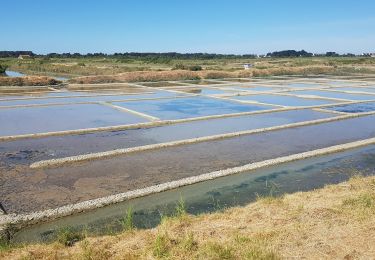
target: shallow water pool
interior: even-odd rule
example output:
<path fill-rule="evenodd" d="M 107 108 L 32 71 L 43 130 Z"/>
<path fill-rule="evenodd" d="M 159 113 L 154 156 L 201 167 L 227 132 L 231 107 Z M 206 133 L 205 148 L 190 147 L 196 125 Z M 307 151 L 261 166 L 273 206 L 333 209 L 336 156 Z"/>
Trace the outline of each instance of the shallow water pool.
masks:
<path fill-rule="evenodd" d="M 114 101 L 139 99 L 152 98 L 163 98 L 174 97 L 178 94 L 166 91 L 161 91 L 157 90 L 152 93 L 146 94 L 136 94 L 138 95 L 130 94 L 103 95 L 93 96 L 89 96 L 89 93 L 84 94 L 85 97 L 76 96 L 71 96 L 67 93 L 59 93 L 64 97 L 60 98 L 52 97 L 45 99 L 32 99 L 4 100 L 0 101 L 0 107 L 14 106 L 19 105 L 37 105 L 42 104 L 40 105 L 51 104 L 56 104 L 65 103 L 63 104 L 86 102 L 101 102 L 105 101 L 107 102 Z"/>
<path fill-rule="evenodd" d="M 375 111 L 375 102 L 368 102 L 364 103 L 352 104 L 336 106 L 331 107 L 327 107 L 326 109 L 335 111 L 351 113 L 359 113 L 366 112 Z"/>
<path fill-rule="evenodd" d="M 18 140 L 14 141 L 2 142 L 0 146 L 0 163 L 17 165 L 18 164 L 30 164 L 36 161 L 88 153 L 99 152 L 122 148 L 126 148 L 138 146 L 200 137 L 274 126 L 331 117 L 336 115 L 327 113 L 323 113 L 307 109 L 302 110 L 296 110 L 252 115 L 196 121 L 156 127 L 140 129 L 133 129 L 118 131 L 111 131 L 65 136 L 56 136 L 34 139 L 34 138 Z M 21 155 L 27 150 L 30 153 L 25 161 Z"/>
<path fill-rule="evenodd" d="M 375 100 L 375 96 L 373 95 L 355 94 L 343 93 L 327 91 L 311 90 L 306 90 L 304 91 L 293 91 L 289 92 L 290 94 L 301 95 L 313 95 L 318 96 L 324 98 L 324 97 L 351 100 Z"/>
<path fill-rule="evenodd" d="M 7 108 L 0 109 L 0 120 L 1 124 L 0 131 L 0 136 L 15 135 L 38 133 L 86 128 L 98 127 L 146 122 L 146 119 L 127 113 L 116 110 L 102 105 L 92 104 L 83 104 L 81 105 L 67 105 L 44 107 Z"/>
<path fill-rule="evenodd" d="M 374 137 L 375 133 L 375 116 L 364 116 L 362 117 L 312 125 L 236 137 L 207 142 L 176 146 L 107 158 L 66 165 L 57 168 L 37 169 L 30 169 L 28 165 L 18 165 L 14 168 L 4 169 L 0 163 L 0 171 L 4 170 L 8 174 L 0 175 L 0 180 L 7 184 L 0 191 L 3 205 L 12 213 L 19 213 L 47 209 L 52 205 L 55 207 L 123 192 L 215 171 L 280 157 Z M 26 156 L 29 154 L 20 154 Z"/>
<path fill-rule="evenodd" d="M 247 95 L 245 96 L 240 96 L 230 97 L 233 99 L 242 100 L 255 101 L 263 103 L 278 105 L 287 106 L 314 106 L 328 104 L 334 103 L 333 102 L 329 100 L 319 99 L 310 99 L 290 96 L 274 95 Z"/>
<path fill-rule="evenodd" d="M 191 214 L 198 214 L 217 211 L 230 207 L 245 205 L 255 200 L 259 196 L 279 196 L 286 193 L 310 190 L 323 187 L 327 184 L 335 184 L 346 180 L 359 172 L 366 176 L 375 174 L 375 165 L 372 159 L 375 155 L 375 146 L 371 146 L 363 148 L 289 163 L 225 177 L 188 186 L 112 205 L 106 207 L 44 223 L 27 228 L 17 233 L 13 239 L 14 242 L 33 242 L 40 241 L 47 242 L 55 239 L 59 230 L 65 227 L 70 227 L 76 230 L 84 230 L 90 234 L 113 234 L 122 230 L 121 221 L 130 207 L 133 211 L 134 224 L 139 228 L 150 228 L 156 226 L 164 215 L 173 215 L 175 207 L 180 199 L 184 200 L 187 212 Z"/>
<path fill-rule="evenodd" d="M 213 115 L 228 114 L 232 113 L 245 112 L 265 110 L 275 108 L 270 106 L 240 104 L 240 103 L 233 102 L 211 98 L 199 97 L 192 97 L 190 98 L 169 99 L 161 100 L 154 100 L 134 102 L 114 102 L 114 104 L 163 119 L 179 119 L 195 117 L 199 117 Z"/>
<path fill-rule="evenodd" d="M 345 91 L 360 92 L 364 92 L 375 93 L 375 88 L 358 87 L 341 87 L 339 88 L 334 88 L 333 90 Z"/>

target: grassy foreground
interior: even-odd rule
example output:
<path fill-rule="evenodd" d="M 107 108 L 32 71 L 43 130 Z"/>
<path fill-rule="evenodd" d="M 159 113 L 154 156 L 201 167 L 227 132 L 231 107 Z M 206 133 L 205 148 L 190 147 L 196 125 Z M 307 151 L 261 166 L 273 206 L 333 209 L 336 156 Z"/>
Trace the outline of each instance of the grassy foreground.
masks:
<path fill-rule="evenodd" d="M 319 190 L 297 193 L 278 198 L 269 197 L 261 198 L 256 202 L 240 208 L 232 208 L 219 213 L 190 216 L 180 211 L 177 217 L 167 218 L 157 228 L 149 230 L 131 230 L 131 223 L 127 223 L 129 230 L 118 235 L 99 237 L 87 237 L 71 246 L 66 246 L 61 243 L 30 245 L 18 248 L 3 249 L 0 253 L 0 258 L 7 259 L 153 259 L 157 258 L 178 259 L 276 259 L 289 258 L 328 259 L 336 258 L 345 259 L 373 259 L 375 255 L 375 177 L 356 177 L 347 182 L 336 185 L 331 185 Z"/>

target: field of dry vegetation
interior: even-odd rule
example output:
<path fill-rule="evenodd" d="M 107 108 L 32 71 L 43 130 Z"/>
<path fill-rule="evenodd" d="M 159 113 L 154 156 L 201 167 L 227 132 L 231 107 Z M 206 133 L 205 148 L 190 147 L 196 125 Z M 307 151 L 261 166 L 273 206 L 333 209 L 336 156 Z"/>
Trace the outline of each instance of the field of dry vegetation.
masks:
<path fill-rule="evenodd" d="M 51 77 L 43 76 L 35 76 L 15 77 L 10 77 L 0 76 L 0 86 L 37 86 L 56 85 L 61 83 L 61 82 Z"/>
<path fill-rule="evenodd" d="M 319 190 L 292 194 L 277 198 L 273 197 L 260 198 L 255 202 L 244 207 L 232 208 L 221 212 L 196 216 L 187 215 L 180 206 L 175 217 L 165 218 L 159 226 L 150 230 L 136 230 L 132 228 L 130 217 L 126 223 L 127 231 L 117 235 L 100 237 L 90 237 L 78 236 L 82 240 L 70 246 L 67 235 L 60 237 L 60 242 L 44 245 L 30 245 L 17 248 L 4 247 L 0 253 L 0 258 L 7 259 L 157 259 L 161 258 L 168 259 L 281 259 L 285 258 L 330 259 L 375 259 L 375 177 L 355 177 L 347 182 L 335 185 L 331 185 Z"/>
<path fill-rule="evenodd" d="M 320 74 L 339 75 L 375 74 L 375 59 L 370 57 L 320 57 L 286 58 L 230 59 L 213 59 L 209 60 L 199 59 L 170 59 L 160 62 L 155 62 L 138 59 L 131 59 L 121 60 L 113 58 L 94 57 L 88 58 L 44 58 L 46 57 L 27 60 L 18 60 L 14 58 L 4 58 L 0 59 L 0 64 L 5 64 L 9 70 L 13 70 L 31 75 L 60 76 L 68 77 L 72 83 L 98 83 L 121 82 L 150 81 L 175 80 L 196 79 L 208 79 L 238 77 L 261 77 L 277 75 L 316 75 Z M 19 80 L 6 80 L 5 77 L 0 77 L 0 85 L 12 84 L 14 85 L 39 84 L 45 84 L 45 81 L 34 83 L 37 81 L 22 82 Z M 254 65 L 250 70 L 244 70 L 242 66 L 245 62 Z M 190 68 L 199 68 L 196 72 Z"/>
<path fill-rule="evenodd" d="M 250 70 L 226 71 L 211 70 L 197 71 L 176 70 L 166 71 L 151 71 L 127 72 L 114 75 L 91 76 L 77 77 L 70 80 L 71 83 L 86 84 L 118 82 L 133 82 L 156 81 L 169 81 L 184 80 L 207 79 L 233 78 L 244 77 L 260 77 L 282 75 L 298 75 L 321 74 L 328 74 L 335 71 L 334 69 L 328 66 L 323 67 L 315 66 L 311 66 L 309 67 L 287 68 L 254 69 Z"/>

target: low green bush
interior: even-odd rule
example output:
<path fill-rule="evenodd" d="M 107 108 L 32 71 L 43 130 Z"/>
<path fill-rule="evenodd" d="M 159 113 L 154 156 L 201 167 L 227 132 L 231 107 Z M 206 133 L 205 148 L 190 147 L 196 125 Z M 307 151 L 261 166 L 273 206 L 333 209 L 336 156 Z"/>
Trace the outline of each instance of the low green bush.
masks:
<path fill-rule="evenodd" d="M 6 70 L 8 67 L 8 66 L 4 64 L 0 64 L 0 74 L 4 74 Z"/>
<path fill-rule="evenodd" d="M 75 230 L 69 227 L 67 227 L 60 230 L 59 231 L 57 237 L 57 241 L 61 244 L 65 245 L 66 246 L 72 246 L 77 242 L 83 240 L 85 237 L 85 235 L 81 232 Z"/>

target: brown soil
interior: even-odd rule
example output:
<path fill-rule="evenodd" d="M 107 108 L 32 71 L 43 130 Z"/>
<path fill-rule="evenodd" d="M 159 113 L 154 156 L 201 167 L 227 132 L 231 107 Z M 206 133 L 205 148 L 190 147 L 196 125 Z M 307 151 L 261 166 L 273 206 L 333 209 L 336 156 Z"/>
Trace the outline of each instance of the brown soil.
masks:
<path fill-rule="evenodd" d="M 59 84 L 62 82 L 53 78 L 44 76 L 35 76 L 15 77 L 8 77 L 0 76 L 0 86 L 36 86 L 55 85 Z"/>

